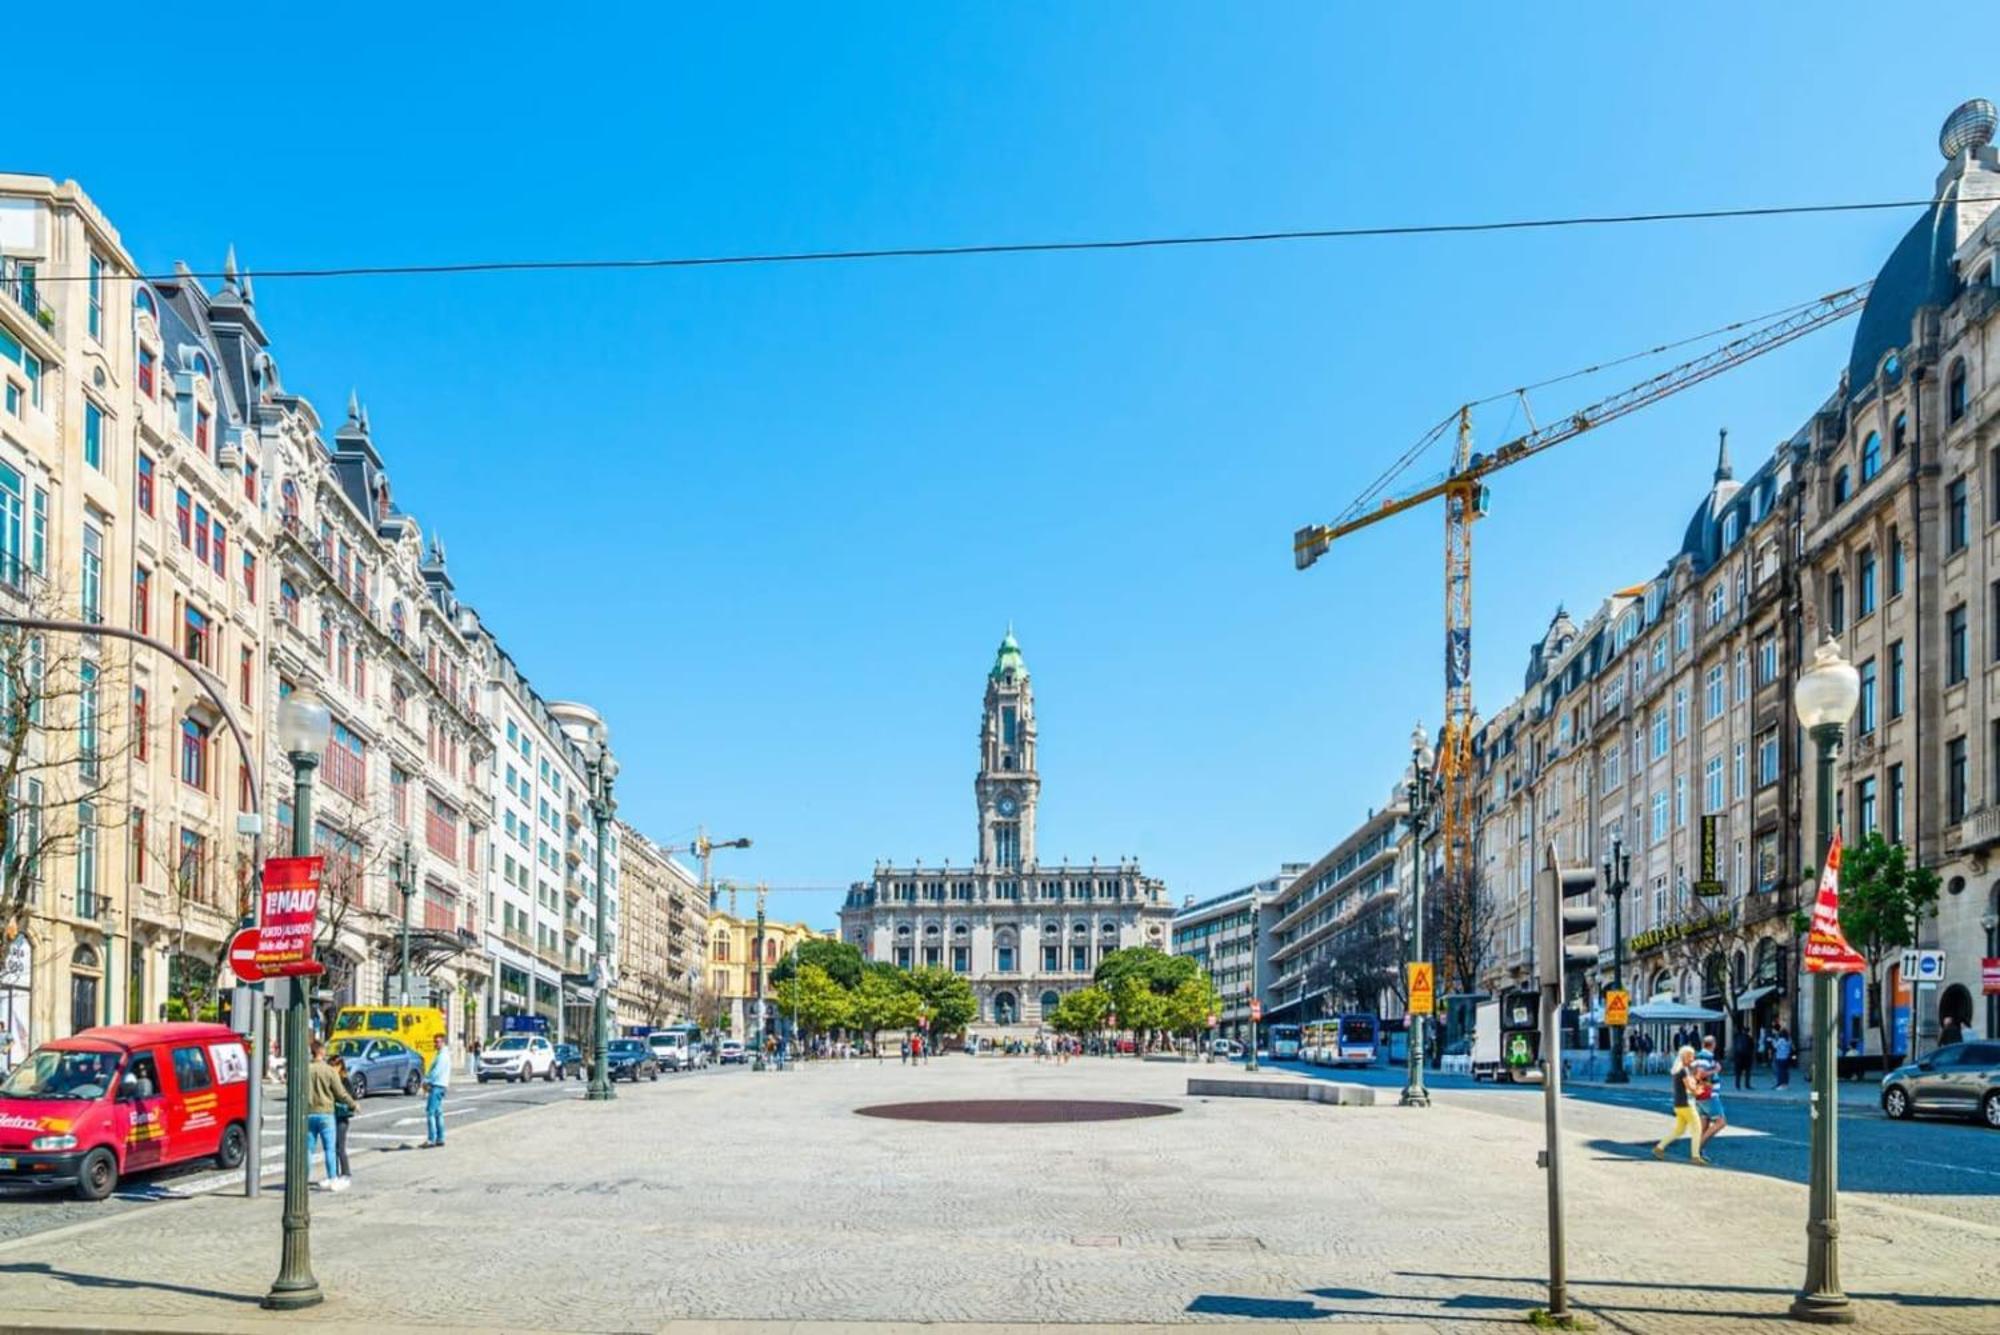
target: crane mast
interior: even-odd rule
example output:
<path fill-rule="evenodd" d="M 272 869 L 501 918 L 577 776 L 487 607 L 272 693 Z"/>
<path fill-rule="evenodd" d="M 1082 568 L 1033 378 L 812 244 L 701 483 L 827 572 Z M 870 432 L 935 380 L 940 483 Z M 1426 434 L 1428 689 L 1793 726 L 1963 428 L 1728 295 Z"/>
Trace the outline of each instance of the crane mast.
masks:
<path fill-rule="evenodd" d="M 1444 501 L 1445 711 L 1439 749 L 1444 874 L 1448 879 L 1471 869 L 1472 763 L 1472 524 L 1486 512 L 1486 477 L 1741 365 L 1861 309 L 1873 285 L 1866 282 L 1803 304 L 1739 337 L 1543 427 L 1531 425 L 1531 430 L 1485 455 L 1471 453 L 1470 404 L 1459 408 L 1453 465 L 1443 479 L 1369 509 L 1360 500 L 1330 524 L 1307 525 L 1294 532 L 1294 558 L 1297 569 L 1309 569 L 1337 539 L 1433 500 Z"/>

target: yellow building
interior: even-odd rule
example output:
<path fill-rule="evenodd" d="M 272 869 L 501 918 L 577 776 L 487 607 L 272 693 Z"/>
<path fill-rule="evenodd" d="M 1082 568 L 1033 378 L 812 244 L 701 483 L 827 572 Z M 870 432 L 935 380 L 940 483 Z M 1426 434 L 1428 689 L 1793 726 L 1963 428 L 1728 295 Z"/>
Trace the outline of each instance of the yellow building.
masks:
<path fill-rule="evenodd" d="M 761 924 L 761 951 L 759 945 L 760 924 L 757 916 L 738 916 L 713 908 L 708 915 L 708 950 L 697 1003 L 697 1019 L 705 1028 L 718 1029 L 742 1038 L 755 1030 L 756 999 L 769 996 L 769 973 L 801 941 L 816 939 L 836 939 L 834 933 L 815 929 L 804 923 L 766 920 Z"/>

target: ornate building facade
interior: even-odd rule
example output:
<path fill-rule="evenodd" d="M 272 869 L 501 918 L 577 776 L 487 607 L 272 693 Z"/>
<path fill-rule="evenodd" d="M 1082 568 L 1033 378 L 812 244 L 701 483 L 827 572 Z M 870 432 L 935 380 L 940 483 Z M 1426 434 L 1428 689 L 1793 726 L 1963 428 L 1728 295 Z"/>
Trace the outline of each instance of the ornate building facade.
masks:
<path fill-rule="evenodd" d="M 871 880 L 852 885 L 840 914 L 842 938 L 861 949 L 865 957 L 905 967 L 945 967 L 968 977 L 980 1006 L 975 1032 L 1034 1028 L 1067 991 L 1088 985 L 1101 958 L 1115 949 L 1144 945 L 1167 951 L 1172 910 L 1162 881 L 1145 876 L 1136 860 L 1070 865 L 1042 865 L 1037 856 L 1036 821 L 1040 792 L 1033 685 L 1011 628 L 1001 643 L 986 681 L 974 788 L 978 853 L 966 866 L 878 866 Z"/>

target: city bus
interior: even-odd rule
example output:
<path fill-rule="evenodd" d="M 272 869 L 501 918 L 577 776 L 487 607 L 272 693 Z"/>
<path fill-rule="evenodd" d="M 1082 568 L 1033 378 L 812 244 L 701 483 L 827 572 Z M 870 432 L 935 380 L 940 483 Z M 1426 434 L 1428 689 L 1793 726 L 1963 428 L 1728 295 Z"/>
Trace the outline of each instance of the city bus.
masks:
<path fill-rule="evenodd" d="M 1273 1024 L 1266 1027 L 1269 1054 L 1273 1060 L 1296 1060 L 1300 1057 L 1301 1027 L 1294 1024 Z"/>
<path fill-rule="evenodd" d="M 1377 1015 L 1355 1012 L 1306 1026 L 1303 1041 L 1308 1060 L 1315 1064 L 1332 1066 L 1376 1064 L 1380 1049 L 1380 1024 Z"/>

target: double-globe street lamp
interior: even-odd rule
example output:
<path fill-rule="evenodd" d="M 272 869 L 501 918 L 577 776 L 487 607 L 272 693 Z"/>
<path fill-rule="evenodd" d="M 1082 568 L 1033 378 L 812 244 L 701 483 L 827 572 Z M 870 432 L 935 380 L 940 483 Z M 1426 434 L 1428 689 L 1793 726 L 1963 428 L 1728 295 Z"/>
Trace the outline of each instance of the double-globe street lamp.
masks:
<path fill-rule="evenodd" d="M 1612 901 L 1613 919 L 1613 989 L 1622 991 L 1624 987 L 1622 970 L 1624 942 L 1622 927 L 1622 898 L 1629 887 L 1630 855 L 1623 846 L 1621 836 L 1614 835 L 1606 857 L 1603 874 L 1606 891 Z M 1605 1081 L 1609 1084 L 1630 1083 L 1625 1061 L 1625 1025 L 1612 1026 L 1611 1043 L 1611 1065 Z"/>
<path fill-rule="evenodd" d="M 1837 1182 L 1837 1071 L 1834 1026 L 1837 975 L 1821 971 L 1812 977 L 1812 1047 L 1808 1245 L 1806 1283 L 1791 1306 L 1792 1317 L 1824 1323 L 1851 1323 L 1856 1315 L 1840 1284 Z M 1816 747 L 1816 841 L 1823 862 L 1835 834 L 1834 807 L 1835 764 L 1843 742 L 1845 726 L 1860 701 L 1859 672 L 1842 657 L 1838 643 L 1830 635 L 1816 650 L 1812 664 L 1798 679 L 1793 694 L 1798 718 Z"/>
<path fill-rule="evenodd" d="M 1413 966 L 1425 962 L 1424 931 L 1425 834 L 1434 799 L 1433 780 L 1434 757 L 1421 722 L 1411 733 L 1412 759 L 1405 775 L 1406 817 L 1412 840 L 1412 925 L 1410 962 Z M 1424 1027 L 1428 1020 L 1406 1007 L 1408 1031 L 1406 1046 L 1407 1068 L 1406 1085 L 1399 1099 L 1399 1106 L 1429 1107 L 1430 1101 L 1424 1081 Z M 1413 1003 L 1415 967 L 1407 971 L 1406 994 Z"/>
<path fill-rule="evenodd" d="M 284 1158 L 285 1176 L 280 1272 L 261 1304 L 270 1310 L 295 1310 L 320 1303 L 323 1295 L 311 1268 L 308 1187 L 310 1164 L 306 1139 L 308 1088 L 308 1013 L 310 978 L 291 978 L 285 1030 L 286 1090 Z M 293 770 L 292 856 L 311 856 L 313 825 L 313 778 L 330 735 L 331 713 L 317 694 L 301 684 L 286 691 L 278 706 L 276 732 Z"/>

